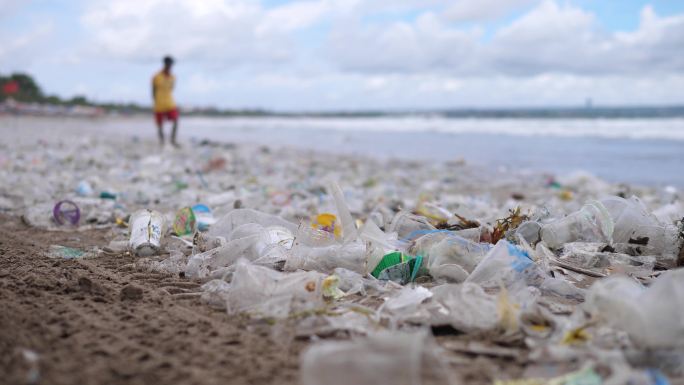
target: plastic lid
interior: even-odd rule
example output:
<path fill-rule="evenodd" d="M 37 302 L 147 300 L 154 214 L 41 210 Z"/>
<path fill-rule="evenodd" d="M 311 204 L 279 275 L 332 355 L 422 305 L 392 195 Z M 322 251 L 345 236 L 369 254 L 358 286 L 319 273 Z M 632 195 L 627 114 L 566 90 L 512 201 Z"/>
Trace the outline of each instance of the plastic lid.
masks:
<path fill-rule="evenodd" d="M 54 206 L 53 213 L 54 218 L 57 224 L 62 225 L 66 224 L 77 225 L 80 219 L 80 210 L 77 205 L 73 202 L 69 200 L 60 201 Z"/>

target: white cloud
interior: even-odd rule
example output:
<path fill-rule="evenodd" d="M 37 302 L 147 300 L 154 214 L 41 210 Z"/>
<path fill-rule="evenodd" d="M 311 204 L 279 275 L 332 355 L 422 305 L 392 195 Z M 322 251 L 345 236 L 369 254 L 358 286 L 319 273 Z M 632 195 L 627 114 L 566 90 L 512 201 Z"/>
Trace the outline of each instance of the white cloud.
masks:
<path fill-rule="evenodd" d="M 50 39 L 53 28 L 53 23 L 45 23 L 32 26 L 26 31 L 7 33 L 0 32 L 0 70 L 23 70 L 37 60 L 36 54 Z"/>
<path fill-rule="evenodd" d="M 642 11 L 639 29 L 632 32 L 620 32 L 615 34 L 615 44 L 625 57 L 629 58 L 625 62 L 633 72 L 647 71 L 657 71 L 680 72 L 684 71 L 684 21 L 684 14 L 667 17 L 658 17 L 651 6 L 645 6 Z"/>
<path fill-rule="evenodd" d="M 594 15 L 579 8 L 567 5 L 561 7 L 556 2 L 547 0 L 511 24 L 499 30 L 487 48 L 487 56 L 482 59 L 496 72 L 515 74 L 536 74 L 548 71 L 576 73 L 581 73 L 586 70 L 594 70 L 598 61 L 605 62 L 603 52 L 609 42 L 609 36 L 604 35 L 600 29 Z"/>
<path fill-rule="evenodd" d="M 196 73 L 198 72 L 190 74 L 187 78 L 181 80 L 186 84 L 185 88 L 189 93 L 194 94 L 208 94 L 213 93 L 221 89 L 222 85 L 220 81 L 214 77 L 210 77 L 203 73 Z"/>
<path fill-rule="evenodd" d="M 359 23 L 340 25 L 331 33 L 328 45 L 328 53 L 331 58 L 341 69 L 365 72 L 418 72 L 447 69 L 467 72 L 474 63 L 471 59 L 478 49 L 476 42 L 482 32 L 476 29 L 464 30 L 447 27 L 439 17 L 432 13 L 426 11 L 413 22 L 394 22 L 387 25 L 373 25 L 367 26 Z"/>
<path fill-rule="evenodd" d="M 483 39 L 481 29 L 464 29 L 457 24 L 446 22 L 446 14 L 424 13 L 414 21 L 370 24 L 339 25 L 330 35 L 329 50 L 332 60 L 341 70 L 373 73 L 394 72 L 423 73 L 446 73 L 463 76 L 502 74 L 516 76 L 532 76 L 549 72 L 581 75 L 650 72 L 665 71 L 673 74 L 684 70 L 684 21 L 684 15 L 659 18 L 649 5 L 642 10 L 641 22 L 637 30 L 629 32 L 611 32 L 604 30 L 594 14 L 576 6 L 546 0 L 516 20 L 496 31 L 490 40 Z M 459 10 L 458 18 L 486 17 L 484 13 L 469 13 L 471 5 L 456 3 L 449 11 Z M 518 1 L 507 1 L 508 6 L 514 6 Z M 488 8 L 479 3 L 476 9 Z M 485 0 L 493 4 L 500 0 Z"/>
<path fill-rule="evenodd" d="M 80 30 L 73 26 L 75 15 L 42 14 L 35 8 L 0 0 L 0 10 L 8 5 L 20 17 L 0 26 L 0 71 L 30 69 L 44 84 L 47 91 L 72 96 L 75 84 L 87 85 L 88 95 L 103 100 L 132 100 L 149 103 L 149 76 L 156 70 L 161 56 L 167 53 L 179 57 L 177 96 L 182 105 L 250 106 L 288 109 L 486 106 L 534 105 L 580 103 L 589 96 L 598 103 L 681 103 L 684 71 L 684 15 L 660 16 L 650 5 L 642 8 L 638 28 L 619 32 L 606 30 L 598 16 L 573 2 L 562 0 L 299 0 L 268 7 L 256 0 L 96 0 L 83 2 Z M 500 26 L 502 18 L 524 9 L 523 15 Z M 30 22 L 20 27 L 19 21 L 43 21 L 55 19 L 55 25 Z"/>
<path fill-rule="evenodd" d="M 503 16 L 513 10 L 521 8 L 534 2 L 536 0 L 480 0 L 476 1 L 468 0 L 459 0 L 455 1 L 450 1 L 443 14 L 445 18 L 454 21 L 484 21 Z"/>
<path fill-rule="evenodd" d="M 102 1 L 91 5 L 82 18 L 85 29 L 92 35 L 92 45 L 102 53 L 111 57 L 130 60 L 155 60 L 168 53 L 188 61 L 203 61 L 228 66 L 250 62 L 280 61 L 291 57 L 293 48 L 290 41 L 284 36 L 267 28 L 257 29 L 258 23 L 267 16 L 259 4 L 248 0 L 205 0 L 201 1 L 187 0 L 152 0 L 144 2 L 137 0 Z"/>
<path fill-rule="evenodd" d="M 355 8 L 357 0 L 316 0 L 314 1 L 300 1 L 287 4 L 265 11 L 263 19 L 257 24 L 257 32 L 261 34 L 275 32 L 286 33 L 310 27 L 314 25 L 322 23 L 332 16 L 349 12 Z"/>

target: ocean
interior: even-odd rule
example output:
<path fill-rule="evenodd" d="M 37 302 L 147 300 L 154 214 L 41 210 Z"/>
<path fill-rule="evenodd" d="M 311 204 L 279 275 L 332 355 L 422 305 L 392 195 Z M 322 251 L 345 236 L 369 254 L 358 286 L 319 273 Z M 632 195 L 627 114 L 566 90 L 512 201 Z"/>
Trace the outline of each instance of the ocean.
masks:
<path fill-rule="evenodd" d="M 210 117 L 180 116 L 180 141 L 208 139 L 238 143 L 293 147 L 325 153 L 340 153 L 391 159 L 397 158 L 433 162 L 463 160 L 470 164 L 492 169 L 537 172 L 565 175 L 580 170 L 589 172 L 612 182 L 684 188 L 684 117 L 620 118 L 503 118 L 419 116 L 347 117 Z M 151 139 L 157 136 L 152 117 L 112 117 L 96 119 L 36 118 L 29 124 L 25 118 L 0 118 L 0 128 L 7 134 L 28 124 L 37 127 L 43 134 L 67 132 L 72 127 L 76 136 L 81 129 L 95 130 L 105 135 L 121 135 Z"/>
<path fill-rule="evenodd" d="M 462 159 L 469 163 L 504 170 L 519 170 L 565 174 L 580 170 L 592 173 L 612 182 L 621 182 L 647 185 L 684 187 L 684 118 L 641 118 L 579 119 L 556 118 L 544 119 L 514 118 L 455 118 L 414 116 L 410 117 L 343 118 L 299 118 L 277 117 L 239 118 L 212 118 L 190 117 L 181 120 L 181 137 L 209 138 L 240 143 L 255 143 L 278 146 L 292 146 L 326 152 L 354 154 L 384 158 L 398 158 L 428 161 L 450 161 Z"/>

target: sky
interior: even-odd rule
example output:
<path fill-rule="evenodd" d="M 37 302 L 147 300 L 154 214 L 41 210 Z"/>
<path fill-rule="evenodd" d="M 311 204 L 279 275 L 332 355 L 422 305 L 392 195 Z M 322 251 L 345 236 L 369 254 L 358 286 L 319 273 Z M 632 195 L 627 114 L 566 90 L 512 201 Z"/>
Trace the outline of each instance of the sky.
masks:
<path fill-rule="evenodd" d="M 364 110 L 581 106 L 590 98 L 595 106 L 684 104 L 684 0 L 638 0 L 335 0 L 80 0 L 62 1 L 34 0 L 0 0 L 0 73 L 25 72 L 32 74 L 46 92 L 64 97 L 83 95 L 97 101 L 150 103 L 150 81 L 167 53 L 176 58 L 176 102 L 183 107 L 260 108 L 285 111 Z"/>

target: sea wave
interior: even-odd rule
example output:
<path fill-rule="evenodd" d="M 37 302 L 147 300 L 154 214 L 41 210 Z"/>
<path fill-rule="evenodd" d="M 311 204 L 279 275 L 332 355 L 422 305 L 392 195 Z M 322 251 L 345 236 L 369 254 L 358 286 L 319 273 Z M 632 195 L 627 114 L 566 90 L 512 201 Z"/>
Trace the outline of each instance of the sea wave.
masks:
<path fill-rule="evenodd" d="M 669 140 L 684 141 L 684 118 L 612 119 L 531 119 L 519 118 L 511 119 L 419 117 L 336 118 L 282 117 L 226 118 L 207 118 L 193 117 L 188 119 L 194 127 L 209 129 L 214 128 L 264 131 L 273 130 L 318 130 L 351 131 L 420 133 L 425 132 L 448 134 L 480 134 L 525 136 L 580 137 Z"/>

